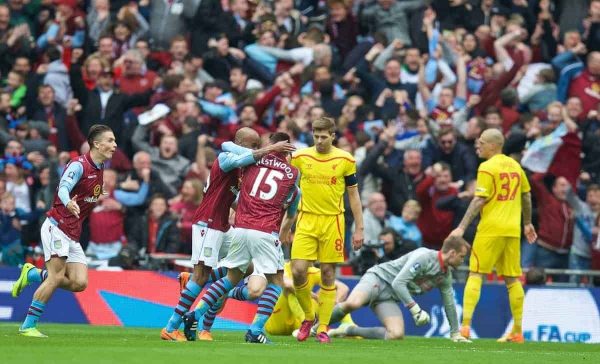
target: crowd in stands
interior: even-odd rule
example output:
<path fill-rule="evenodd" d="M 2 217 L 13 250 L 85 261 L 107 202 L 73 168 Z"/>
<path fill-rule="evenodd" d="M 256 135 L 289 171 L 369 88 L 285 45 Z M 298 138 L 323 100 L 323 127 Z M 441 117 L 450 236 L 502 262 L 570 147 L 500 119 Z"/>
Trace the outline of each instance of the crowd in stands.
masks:
<path fill-rule="evenodd" d="M 418 246 L 439 248 L 444 238 L 456 227 L 473 196 L 479 161 L 475 151 L 476 138 L 488 127 L 502 130 L 506 139 L 504 152 L 520 161 L 530 175 L 539 237 L 535 245 L 522 244 L 524 267 L 600 269 L 599 217 L 600 203 L 600 0 L 115 0 L 0 0 L 0 222 L 1 265 L 18 265 L 26 259 L 40 264 L 39 226 L 51 204 L 61 174 L 70 159 L 90 149 L 84 138 L 92 124 L 103 123 L 113 128 L 120 148 L 105 168 L 103 197 L 89 218 L 82 243 L 89 254 L 101 259 L 140 257 L 157 252 L 190 253 L 192 215 L 202 198 L 209 170 L 223 142 L 231 139 L 238 127 L 248 126 L 265 138 L 273 131 L 288 132 L 298 149 L 312 145 L 311 122 L 323 115 L 337 120 L 337 146 L 352 153 L 356 158 L 365 217 L 365 249 L 374 262 L 390 259 Z M 346 232 L 352 232 L 352 215 L 346 213 Z M 464 234 L 472 242 L 477 221 Z M 508 187 L 500 193 L 514 199 Z"/>

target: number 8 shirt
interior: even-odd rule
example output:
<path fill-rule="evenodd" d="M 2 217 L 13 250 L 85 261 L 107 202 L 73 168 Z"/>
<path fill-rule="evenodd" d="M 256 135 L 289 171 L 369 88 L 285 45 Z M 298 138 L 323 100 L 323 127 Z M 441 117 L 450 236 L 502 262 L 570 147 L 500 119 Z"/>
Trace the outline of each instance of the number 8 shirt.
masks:
<path fill-rule="evenodd" d="M 481 164 L 478 170 L 475 196 L 486 198 L 486 202 L 481 211 L 481 217 L 477 231 L 477 237 L 521 237 L 521 218 L 522 212 L 521 195 L 530 191 L 530 184 L 523 170 L 518 162 L 504 154 L 498 154 Z"/>

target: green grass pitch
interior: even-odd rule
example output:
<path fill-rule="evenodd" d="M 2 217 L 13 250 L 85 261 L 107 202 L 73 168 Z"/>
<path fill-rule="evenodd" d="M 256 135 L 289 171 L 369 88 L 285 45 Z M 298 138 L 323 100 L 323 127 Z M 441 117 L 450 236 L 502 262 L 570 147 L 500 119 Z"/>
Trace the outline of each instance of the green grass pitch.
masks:
<path fill-rule="evenodd" d="M 188 342 L 180 343 L 160 341 L 159 330 L 131 328 L 76 325 L 40 324 L 40 330 L 50 337 L 45 339 L 28 338 L 17 335 L 18 324 L 0 324 L 0 364 L 61 363 L 93 364 L 98 363 L 154 363 L 225 364 L 274 363 L 278 364 L 297 363 L 307 364 L 334 363 L 362 364 L 377 363 L 439 363 L 443 364 L 458 363 L 546 363 L 600 363 L 600 345 L 547 343 L 499 344 L 491 340 L 478 340 L 471 344 L 455 344 L 446 339 L 432 339 L 409 337 L 401 341 L 381 341 L 346 339 L 335 339 L 331 345 L 320 345 L 311 338 L 307 343 L 297 343 L 293 337 L 271 337 L 276 343 L 272 345 L 247 344 L 243 342 L 243 332 L 220 331 L 214 332 L 214 342 Z"/>

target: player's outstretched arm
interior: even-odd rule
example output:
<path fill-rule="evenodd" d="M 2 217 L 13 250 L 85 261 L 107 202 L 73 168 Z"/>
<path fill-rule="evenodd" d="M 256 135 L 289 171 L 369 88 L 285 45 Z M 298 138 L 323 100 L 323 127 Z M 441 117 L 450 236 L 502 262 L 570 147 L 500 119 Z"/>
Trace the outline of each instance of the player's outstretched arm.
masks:
<path fill-rule="evenodd" d="M 454 291 L 452 285 L 452 278 L 448 277 L 439 287 L 441 294 L 445 312 L 450 326 L 450 339 L 455 342 L 471 342 L 468 340 L 461 336 L 459 332 L 459 325 L 458 316 L 455 303 L 454 296 Z"/>
<path fill-rule="evenodd" d="M 355 228 L 354 232 L 352 236 L 352 244 L 354 250 L 358 250 L 361 248 L 364 241 L 364 226 L 362 209 L 362 205 L 359 194 L 357 185 L 347 187 L 350 206 L 354 218 L 355 224 Z"/>
<path fill-rule="evenodd" d="M 458 227 L 451 232 L 449 236 L 455 236 L 462 237 L 464 234 L 464 232 L 473 220 L 480 212 L 482 208 L 485 203 L 485 198 L 477 196 L 475 196 L 469 205 L 469 206 Z"/>
<path fill-rule="evenodd" d="M 531 245 L 537 240 L 537 234 L 534 227 L 532 223 L 532 209 L 531 194 L 532 193 L 528 192 L 521 195 L 522 203 L 522 210 L 524 226 L 524 233 L 527 240 Z"/>
<path fill-rule="evenodd" d="M 408 308 L 417 326 L 421 326 L 429 323 L 430 319 L 429 314 L 425 311 L 421 309 L 411 295 L 407 285 L 410 282 L 414 281 L 415 277 L 422 271 L 427 264 L 427 261 L 421 258 L 422 255 L 418 252 L 410 252 L 410 256 L 396 276 L 391 285 L 397 296 L 407 309 Z"/>

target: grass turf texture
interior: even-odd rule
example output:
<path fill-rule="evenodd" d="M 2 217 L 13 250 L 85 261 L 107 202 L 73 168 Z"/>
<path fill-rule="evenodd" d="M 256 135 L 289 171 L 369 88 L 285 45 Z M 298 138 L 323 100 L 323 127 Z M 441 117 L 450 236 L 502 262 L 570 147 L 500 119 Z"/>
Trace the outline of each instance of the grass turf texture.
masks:
<path fill-rule="evenodd" d="M 455 344 L 447 339 L 410 337 L 400 341 L 382 341 L 347 339 L 335 339 L 331 345 L 317 344 L 312 337 L 306 343 L 299 343 L 292 337 L 272 337 L 275 345 L 246 344 L 243 340 L 243 332 L 218 331 L 213 334 L 215 342 L 168 342 L 160 340 L 160 330 L 148 329 L 75 325 L 41 324 L 39 330 L 50 337 L 45 339 L 23 337 L 18 335 L 18 324 L 0 324 L 0 363 L 72 363 L 83 364 L 106 363 L 213 363 L 217 364 L 232 363 L 240 364 L 259 363 L 296 363 L 309 364 L 332 363 L 444 363 L 545 363 L 600 363 L 600 345 L 547 343 L 499 344 L 492 340 L 478 340 L 471 344 Z"/>

